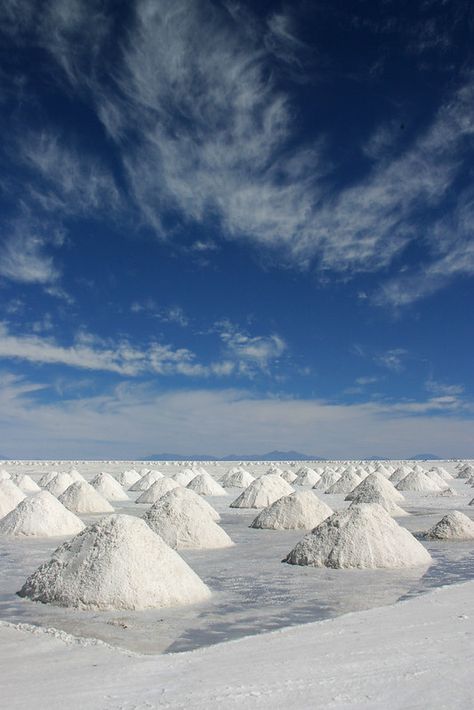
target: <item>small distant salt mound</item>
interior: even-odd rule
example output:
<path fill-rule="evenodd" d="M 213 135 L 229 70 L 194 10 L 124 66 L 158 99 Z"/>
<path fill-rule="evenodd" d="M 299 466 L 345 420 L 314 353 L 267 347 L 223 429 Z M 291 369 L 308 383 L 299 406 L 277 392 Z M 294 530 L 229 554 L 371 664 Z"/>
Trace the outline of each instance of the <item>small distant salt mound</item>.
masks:
<path fill-rule="evenodd" d="M 320 479 L 313 487 L 318 490 L 325 491 L 333 485 L 337 481 L 341 478 L 341 474 L 333 469 L 328 467 L 321 475 Z"/>
<path fill-rule="evenodd" d="M 467 479 L 474 475 L 474 468 L 472 465 L 466 464 L 459 472 L 457 477 L 461 479 Z"/>
<path fill-rule="evenodd" d="M 446 482 L 452 481 L 453 480 L 453 476 L 444 468 L 440 466 L 435 466 L 430 469 L 430 471 L 434 471 Z"/>
<path fill-rule="evenodd" d="M 4 480 L 8 480 L 11 479 L 11 475 L 6 471 L 2 469 L 0 471 L 0 481 Z"/>
<path fill-rule="evenodd" d="M 248 471 L 242 468 L 238 468 L 230 471 L 226 473 L 220 481 L 221 485 L 225 488 L 233 487 L 238 488 L 245 488 L 256 479 Z"/>
<path fill-rule="evenodd" d="M 422 492 L 431 493 L 439 493 L 441 490 L 440 486 L 430 479 L 424 472 L 416 471 L 411 471 L 395 488 L 400 491 Z"/>
<path fill-rule="evenodd" d="M 80 481 L 84 481 L 86 480 L 82 474 L 76 469 L 75 468 L 71 468 L 67 473 L 70 475 L 74 482 Z"/>
<path fill-rule="evenodd" d="M 224 488 L 208 473 L 201 473 L 194 477 L 187 486 L 188 489 L 192 490 L 200 495 L 209 496 L 226 496 L 228 495 Z"/>
<path fill-rule="evenodd" d="M 11 480 L 25 493 L 38 493 L 41 489 L 36 483 L 28 474 L 17 473 L 11 476 Z"/>
<path fill-rule="evenodd" d="M 58 474 L 57 470 L 56 471 L 48 472 L 46 473 L 39 479 L 38 484 L 41 488 L 45 488 Z"/>
<path fill-rule="evenodd" d="M 75 535 L 84 528 L 82 521 L 59 502 L 57 498 L 47 491 L 43 490 L 19 502 L 17 506 L 0 521 L 0 535 L 13 536 L 30 536 L 45 537 Z"/>
<path fill-rule="evenodd" d="M 18 594 L 36 601 L 70 607 L 104 609 L 140 609 L 168 607 L 205 601 L 210 595 L 209 589 L 176 552 L 171 549 L 142 519 L 126 515 L 112 515 L 85 529 L 75 537 L 56 549 L 51 560 L 43 565 L 28 578 Z"/>
<path fill-rule="evenodd" d="M 231 503 L 230 507 L 235 508 L 264 508 L 270 505 L 283 496 L 288 495 L 294 492 L 292 486 L 276 474 L 267 474 L 255 480 Z"/>
<path fill-rule="evenodd" d="M 394 472 L 388 468 L 388 467 L 381 464 L 377 466 L 375 470 L 386 478 L 390 478 L 391 474 Z"/>
<path fill-rule="evenodd" d="M 430 471 L 426 471 L 425 475 L 429 478 L 435 483 L 442 489 L 446 488 L 447 483 L 446 482 L 437 472 L 433 470 L 428 470 Z"/>
<path fill-rule="evenodd" d="M 25 498 L 25 494 L 21 490 L 12 480 L 8 479 L 0 480 L 0 518 L 2 518 L 9 513 Z"/>
<path fill-rule="evenodd" d="M 44 489 L 48 491 L 57 497 L 59 497 L 68 487 L 74 483 L 72 477 L 67 473 L 62 472 L 57 474 L 45 485 L 44 484 Z"/>
<path fill-rule="evenodd" d="M 192 479 L 197 475 L 196 471 L 189 469 L 183 469 L 183 470 L 176 472 L 172 477 L 173 480 L 177 482 L 180 486 L 185 487 L 189 484 Z"/>
<path fill-rule="evenodd" d="M 302 466 L 297 472 L 297 478 L 295 481 L 295 485 L 304 486 L 306 485 L 313 486 L 320 480 L 321 476 L 313 469 L 307 466 Z"/>
<path fill-rule="evenodd" d="M 430 564 L 432 560 L 428 552 L 414 536 L 395 522 L 391 516 L 380 506 L 375 504 L 353 504 L 348 509 L 333 515 L 324 521 L 298 543 L 283 561 L 292 564 L 305 565 L 318 567 L 375 569 L 380 568 L 404 568 Z"/>
<path fill-rule="evenodd" d="M 399 467 L 393 472 L 388 480 L 392 483 L 394 487 L 398 485 L 412 470 L 405 467 Z"/>
<path fill-rule="evenodd" d="M 143 519 L 166 543 L 175 549 L 215 549 L 227 547 L 234 544 L 225 531 L 214 521 L 209 513 L 197 504 L 195 500 L 186 495 L 184 491 L 194 495 L 199 500 L 203 500 L 191 491 L 178 487 L 163 496 L 144 514 Z"/>
<path fill-rule="evenodd" d="M 153 484 L 137 498 L 136 503 L 143 504 L 141 503 L 153 504 L 164 495 L 175 488 L 179 487 L 179 484 L 171 478 L 164 477 Z"/>
<path fill-rule="evenodd" d="M 268 507 L 262 510 L 249 526 L 253 528 L 273 529 L 275 530 L 312 529 L 333 513 L 332 509 L 319 499 L 310 489 L 309 491 L 298 491 L 287 496 L 283 496 Z"/>
<path fill-rule="evenodd" d="M 296 480 L 297 476 L 294 472 L 288 469 L 289 470 L 284 470 L 281 475 L 281 479 L 282 477 L 287 483 L 291 484 Z"/>
<path fill-rule="evenodd" d="M 138 481 L 141 477 L 139 473 L 135 469 L 132 469 L 114 474 L 114 476 L 117 481 L 123 488 L 128 489 Z"/>
<path fill-rule="evenodd" d="M 369 475 L 350 492 L 346 496 L 345 500 L 353 500 L 362 492 L 377 493 L 395 502 L 400 502 L 404 501 L 404 497 L 395 487 L 391 482 L 378 472 L 374 472 Z M 370 501 L 361 501 L 365 503 Z"/>
<path fill-rule="evenodd" d="M 351 471 L 345 471 L 340 478 L 325 491 L 328 494 L 346 494 L 351 492 L 355 487 L 361 483 L 361 479 L 355 472 Z"/>
<path fill-rule="evenodd" d="M 91 482 L 92 487 L 102 496 L 107 500 L 112 501 L 128 501 L 129 498 L 118 482 L 112 475 L 105 472 L 100 472 Z"/>
<path fill-rule="evenodd" d="M 430 529 L 424 533 L 423 538 L 430 540 L 467 540 L 474 539 L 474 522 L 466 515 L 458 511 L 452 511 L 446 515 Z"/>
<path fill-rule="evenodd" d="M 106 499 L 95 490 L 95 488 L 85 481 L 79 481 L 70 485 L 63 494 L 59 495 L 59 501 L 72 512 L 80 514 L 109 513 L 113 513 L 114 509 Z"/>
<path fill-rule="evenodd" d="M 163 474 L 158 471 L 150 471 L 145 474 L 138 480 L 134 484 L 130 486 L 129 491 L 142 491 L 146 490 L 154 483 L 159 479 L 163 478 Z"/>

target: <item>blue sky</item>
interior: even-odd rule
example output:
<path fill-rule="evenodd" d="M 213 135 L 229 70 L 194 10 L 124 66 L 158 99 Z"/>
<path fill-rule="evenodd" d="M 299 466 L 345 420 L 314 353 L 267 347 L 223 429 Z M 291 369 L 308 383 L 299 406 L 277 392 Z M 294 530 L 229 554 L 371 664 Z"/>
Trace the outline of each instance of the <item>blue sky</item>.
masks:
<path fill-rule="evenodd" d="M 471 4 L 462 0 L 292 2 L 48 0 L 5 0 L 0 10 L 0 128 L 0 454 L 13 457 L 135 457 L 161 451 L 218 454 L 293 449 L 329 457 L 404 456 L 427 451 L 449 456 L 474 456 L 473 299 L 474 16 Z"/>

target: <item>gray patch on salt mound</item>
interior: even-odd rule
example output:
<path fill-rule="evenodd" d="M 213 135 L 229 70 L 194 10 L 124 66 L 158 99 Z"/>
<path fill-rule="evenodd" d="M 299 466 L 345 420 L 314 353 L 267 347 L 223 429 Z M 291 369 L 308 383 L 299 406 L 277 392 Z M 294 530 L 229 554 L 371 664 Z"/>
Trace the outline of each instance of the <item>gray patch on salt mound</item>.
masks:
<path fill-rule="evenodd" d="M 51 560 L 43 565 L 28 578 L 18 594 L 36 601 L 70 607 L 106 609 L 141 609 L 166 607 L 201 602 L 210 596 L 210 590 L 178 554 L 174 551 L 139 518 L 125 515 L 114 515 L 102 519 L 56 549 Z"/>
<path fill-rule="evenodd" d="M 49 481 L 43 488 L 48 491 L 57 497 L 61 496 L 74 481 L 72 477 L 67 473 L 61 472 L 52 477 Z"/>
<path fill-rule="evenodd" d="M 112 501 L 128 501 L 129 498 L 116 479 L 110 474 L 101 471 L 91 482 L 92 487 L 102 496 L 107 500 Z"/>
<path fill-rule="evenodd" d="M 0 535 L 13 536 L 27 536 L 48 537 L 74 535 L 84 529 L 84 525 L 80 519 L 61 504 L 56 497 L 47 491 L 43 490 L 23 500 L 9 513 L 0 521 Z"/>
<path fill-rule="evenodd" d="M 474 539 L 474 522 L 467 516 L 458 511 L 452 511 L 447 514 L 431 528 L 423 534 L 423 538 L 429 540 L 465 540 Z"/>
<path fill-rule="evenodd" d="M 102 496 L 88 483 L 84 481 L 77 481 L 69 486 L 65 492 L 59 497 L 59 501 L 72 512 L 82 514 L 107 513 L 113 513 L 114 510 L 110 503 Z"/>
<path fill-rule="evenodd" d="M 197 475 L 190 481 L 186 487 L 190 490 L 192 490 L 200 495 L 209 496 L 227 496 L 228 494 L 222 486 L 216 481 L 213 478 L 209 473 L 202 473 Z"/>
<path fill-rule="evenodd" d="M 179 487 L 179 484 L 171 478 L 164 477 L 157 481 L 139 496 L 135 502 L 141 504 L 143 503 L 152 504 L 156 502 L 164 495 L 175 488 Z"/>
<path fill-rule="evenodd" d="M 265 474 L 251 483 L 229 506 L 233 508 L 263 508 L 270 505 L 283 496 L 289 495 L 294 492 L 293 487 L 276 474 Z"/>
<path fill-rule="evenodd" d="M 361 495 L 365 495 L 366 493 L 378 494 L 385 498 L 395 502 L 401 502 L 405 500 L 403 495 L 398 491 L 392 483 L 381 474 L 376 472 L 370 474 L 347 495 L 345 500 L 353 500 Z M 361 499 L 360 502 L 372 502 L 368 500 L 365 501 Z"/>
<path fill-rule="evenodd" d="M 312 529 L 333 513 L 332 509 L 323 502 L 311 491 L 298 491 L 275 501 L 272 505 L 262 510 L 249 526 L 253 528 L 281 530 L 304 529 Z"/>
<path fill-rule="evenodd" d="M 0 518 L 2 518 L 9 513 L 25 498 L 25 494 L 21 490 L 11 479 L 5 479 L 0 481 Z"/>
<path fill-rule="evenodd" d="M 187 489 L 178 487 L 163 496 L 143 515 L 143 520 L 150 526 L 152 530 L 163 538 L 167 544 L 176 549 L 214 549 L 228 547 L 234 544 L 225 531 L 214 521 L 208 511 L 202 508 L 193 498 L 189 498 L 185 493 L 192 493 L 198 500 L 202 500 L 198 495 Z"/>
<path fill-rule="evenodd" d="M 408 531 L 397 524 L 393 519 L 381 506 L 374 504 L 351 505 L 347 510 L 335 514 L 324 521 L 298 543 L 283 561 L 292 564 L 305 565 L 318 567 L 375 569 L 380 568 L 401 568 L 428 565 L 433 561 L 425 548 Z"/>

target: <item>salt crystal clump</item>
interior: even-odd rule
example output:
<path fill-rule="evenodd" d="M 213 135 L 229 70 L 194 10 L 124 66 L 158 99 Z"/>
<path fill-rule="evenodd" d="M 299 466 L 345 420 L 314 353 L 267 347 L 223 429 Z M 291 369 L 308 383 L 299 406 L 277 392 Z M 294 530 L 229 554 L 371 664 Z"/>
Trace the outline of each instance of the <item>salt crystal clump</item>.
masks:
<path fill-rule="evenodd" d="M 176 549 L 194 548 L 199 549 L 214 549 L 227 547 L 233 545 L 232 541 L 225 531 L 214 521 L 209 513 L 201 508 L 194 500 L 185 495 L 183 491 L 192 492 L 180 487 L 169 492 L 160 498 L 145 514 L 143 518 L 153 531 L 162 537 L 168 545 Z"/>
<path fill-rule="evenodd" d="M 295 485 L 303 486 L 306 485 L 313 486 L 320 480 L 321 476 L 313 469 L 307 466 L 302 466 L 297 472 L 297 477 L 295 481 Z"/>
<path fill-rule="evenodd" d="M 452 511 L 447 514 L 437 523 L 422 535 L 424 539 L 433 540 L 465 540 L 474 539 L 474 522 L 467 516 L 458 511 Z"/>
<path fill-rule="evenodd" d="M 238 469 L 233 469 L 224 475 L 220 482 L 224 488 L 232 487 L 239 488 L 245 488 L 256 479 L 249 472 L 242 468 L 236 468 Z"/>
<path fill-rule="evenodd" d="M 403 568 L 430 564 L 432 560 L 428 552 L 414 536 L 395 522 L 391 516 L 380 506 L 375 504 L 352 505 L 346 510 L 336 513 L 324 521 L 298 543 L 283 561 L 292 564 L 313 566 L 317 567 L 374 569 L 379 568 Z"/>
<path fill-rule="evenodd" d="M 48 491 L 52 494 L 58 497 L 71 485 L 74 483 L 72 477 L 67 473 L 62 472 L 55 475 L 43 488 Z"/>
<path fill-rule="evenodd" d="M 399 483 L 396 485 L 396 489 L 400 491 L 425 492 L 428 493 L 439 493 L 441 490 L 440 486 L 430 479 L 424 472 L 416 471 L 412 471 Z"/>
<path fill-rule="evenodd" d="M 268 506 L 283 496 L 295 492 L 291 485 L 289 484 L 277 474 L 267 474 L 255 480 L 231 503 L 230 507 L 235 508 L 263 508 Z"/>
<path fill-rule="evenodd" d="M 21 490 L 12 480 L 8 479 L 0 480 L 0 518 L 8 514 L 12 510 L 25 498 L 25 494 Z"/>
<path fill-rule="evenodd" d="M 350 492 L 346 496 L 345 500 L 353 500 L 361 494 L 368 493 L 377 493 L 395 502 L 400 502 L 404 501 L 404 497 L 387 478 L 378 472 L 375 472 L 370 474 Z M 368 501 L 360 501 L 363 502 L 370 502 Z"/>
<path fill-rule="evenodd" d="M 17 473 L 11 476 L 11 480 L 25 493 L 35 493 L 40 491 L 41 489 L 33 479 L 29 475 L 21 473 Z"/>
<path fill-rule="evenodd" d="M 208 473 L 201 473 L 194 477 L 187 486 L 188 489 L 192 490 L 200 495 L 209 496 L 224 496 L 228 495 L 224 488 Z"/>
<path fill-rule="evenodd" d="M 136 503 L 142 503 L 153 504 L 164 495 L 175 488 L 179 487 L 179 484 L 171 478 L 164 477 L 153 484 L 137 498 Z"/>
<path fill-rule="evenodd" d="M 172 477 L 180 486 L 185 487 L 189 484 L 192 479 L 198 474 L 191 469 L 185 469 L 175 473 Z"/>
<path fill-rule="evenodd" d="M 109 501 L 128 501 L 129 498 L 116 479 L 112 475 L 105 472 L 100 472 L 91 482 L 92 487 L 102 496 Z"/>
<path fill-rule="evenodd" d="M 110 503 L 101 495 L 88 483 L 84 481 L 79 481 L 70 485 L 64 493 L 59 496 L 59 501 L 67 508 L 75 513 L 84 514 L 104 513 L 115 512 Z"/>
<path fill-rule="evenodd" d="M 43 490 L 19 502 L 17 506 L 0 521 L 0 535 L 13 536 L 29 536 L 46 537 L 75 535 L 83 529 L 84 525 L 80 519 L 61 504 L 57 498 L 47 491 Z"/>
<path fill-rule="evenodd" d="M 325 491 L 328 494 L 340 494 L 342 493 L 346 494 L 350 492 L 361 482 L 361 478 L 354 472 L 348 470 L 343 473 L 341 477 Z"/>
<path fill-rule="evenodd" d="M 274 529 L 274 530 L 309 529 L 313 528 L 333 513 L 332 509 L 322 501 L 311 491 L 298 491 L 287 496 L 283 496 L 268 507 L 262 510 L 249 526 L 253 528 Z"/>
<path fill-rule="evenodd" d="M 210 590 L 178 554 L 156 535 L 144 521 L 129 515 L 111 515 L 86 528 L 74 538 L 56 549 L 51 560 L 44 564 L 28 578 L 18 594 L 36 601 L 70 607 L 104 609 L 139 609 L 167 607 L 202 602 L 210 596 Z"/>
<path fill-rule="evenodd" d="M 139 473 L 135 469 L 131 469 L 122 472 L 116 473 L 114 476 L 117 481 L 120 485 L 126 489 L 128 489 L 138 481 L 141 477 Z"/>
<path fill-rule="evenodd" d="M 130 491 L 143 491 L 148 489 L 153 483 L 162 478 L 163 478 L 163 474 L 158 471 L 154 470 L 150 471 L 144 475 L 129 488 Z"/>

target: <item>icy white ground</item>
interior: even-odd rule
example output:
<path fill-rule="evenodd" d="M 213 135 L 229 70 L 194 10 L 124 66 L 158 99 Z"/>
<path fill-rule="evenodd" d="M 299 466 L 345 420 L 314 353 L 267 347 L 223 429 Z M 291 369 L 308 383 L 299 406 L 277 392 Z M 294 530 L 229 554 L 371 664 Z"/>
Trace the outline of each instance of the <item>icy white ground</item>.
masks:
<path fill-rule="evenodd" d="M 227 497 L 206 498 L 221 514 L 221 524 L 236 544 L 223 550 L 188 550 L 179 552 L 214 593 L 210 601 L 189 607 L 131 612 L 87 612 L 34 603 L 15 596 L 28 575 L 48 558 L 63 539 L 0 539 L 0 707 L 18 708 L 35 707 L 119 708 L 172 707 L 355 707 L 466 708 L 474 706 L 470 666 L 474 652 L 474 582 L 460 583 L 474 578 L 474 542 L 423 542 L 436 562 L 427 569 L 362 571 L 318 569 L 285 565 L 280 561 L 303 535 L 301 531 L 256 530 L 248 527 L 258 511 L 228 508 L 241 491 L 229 488 Z M 427 530 L 448 511 L 456 509 L 474 518 L 474 506 L 467 506 L 474 492 L 461 478 L 449 483 L 459 494 L 453 498 L 406 493 L 404 507 L 411 515 L 397 521 L 413 532 Z M 89 481 L 101 470 L 115 473 L 131 467 L 130 462 L 74 463 Z M 113 503 L 115 510 L 141 516 L 150 506 L 133 503 L 141 492 L 129 493 L 130 502 Z M 52 466 L 26 463 L 3 468 L 26 471 L 36 481 Z M 343 495 L 316 493 L 336 511 L 348 506 Z M 206 467 L 218 480 L 232 464 Z M 149 465 L 171 476 L 178 468 Z M 269 466 L 250 466 L 252 475 L 261 475 Z M 55 465 L 56 470 L 69 470 L 70 462 Z M 80 516 L 87 523 L 101 516 Z M 92 642 L 77 641 L 75 637 L 98 639 Z M 442 462 L 449 471 L 454 465 Z"/>

